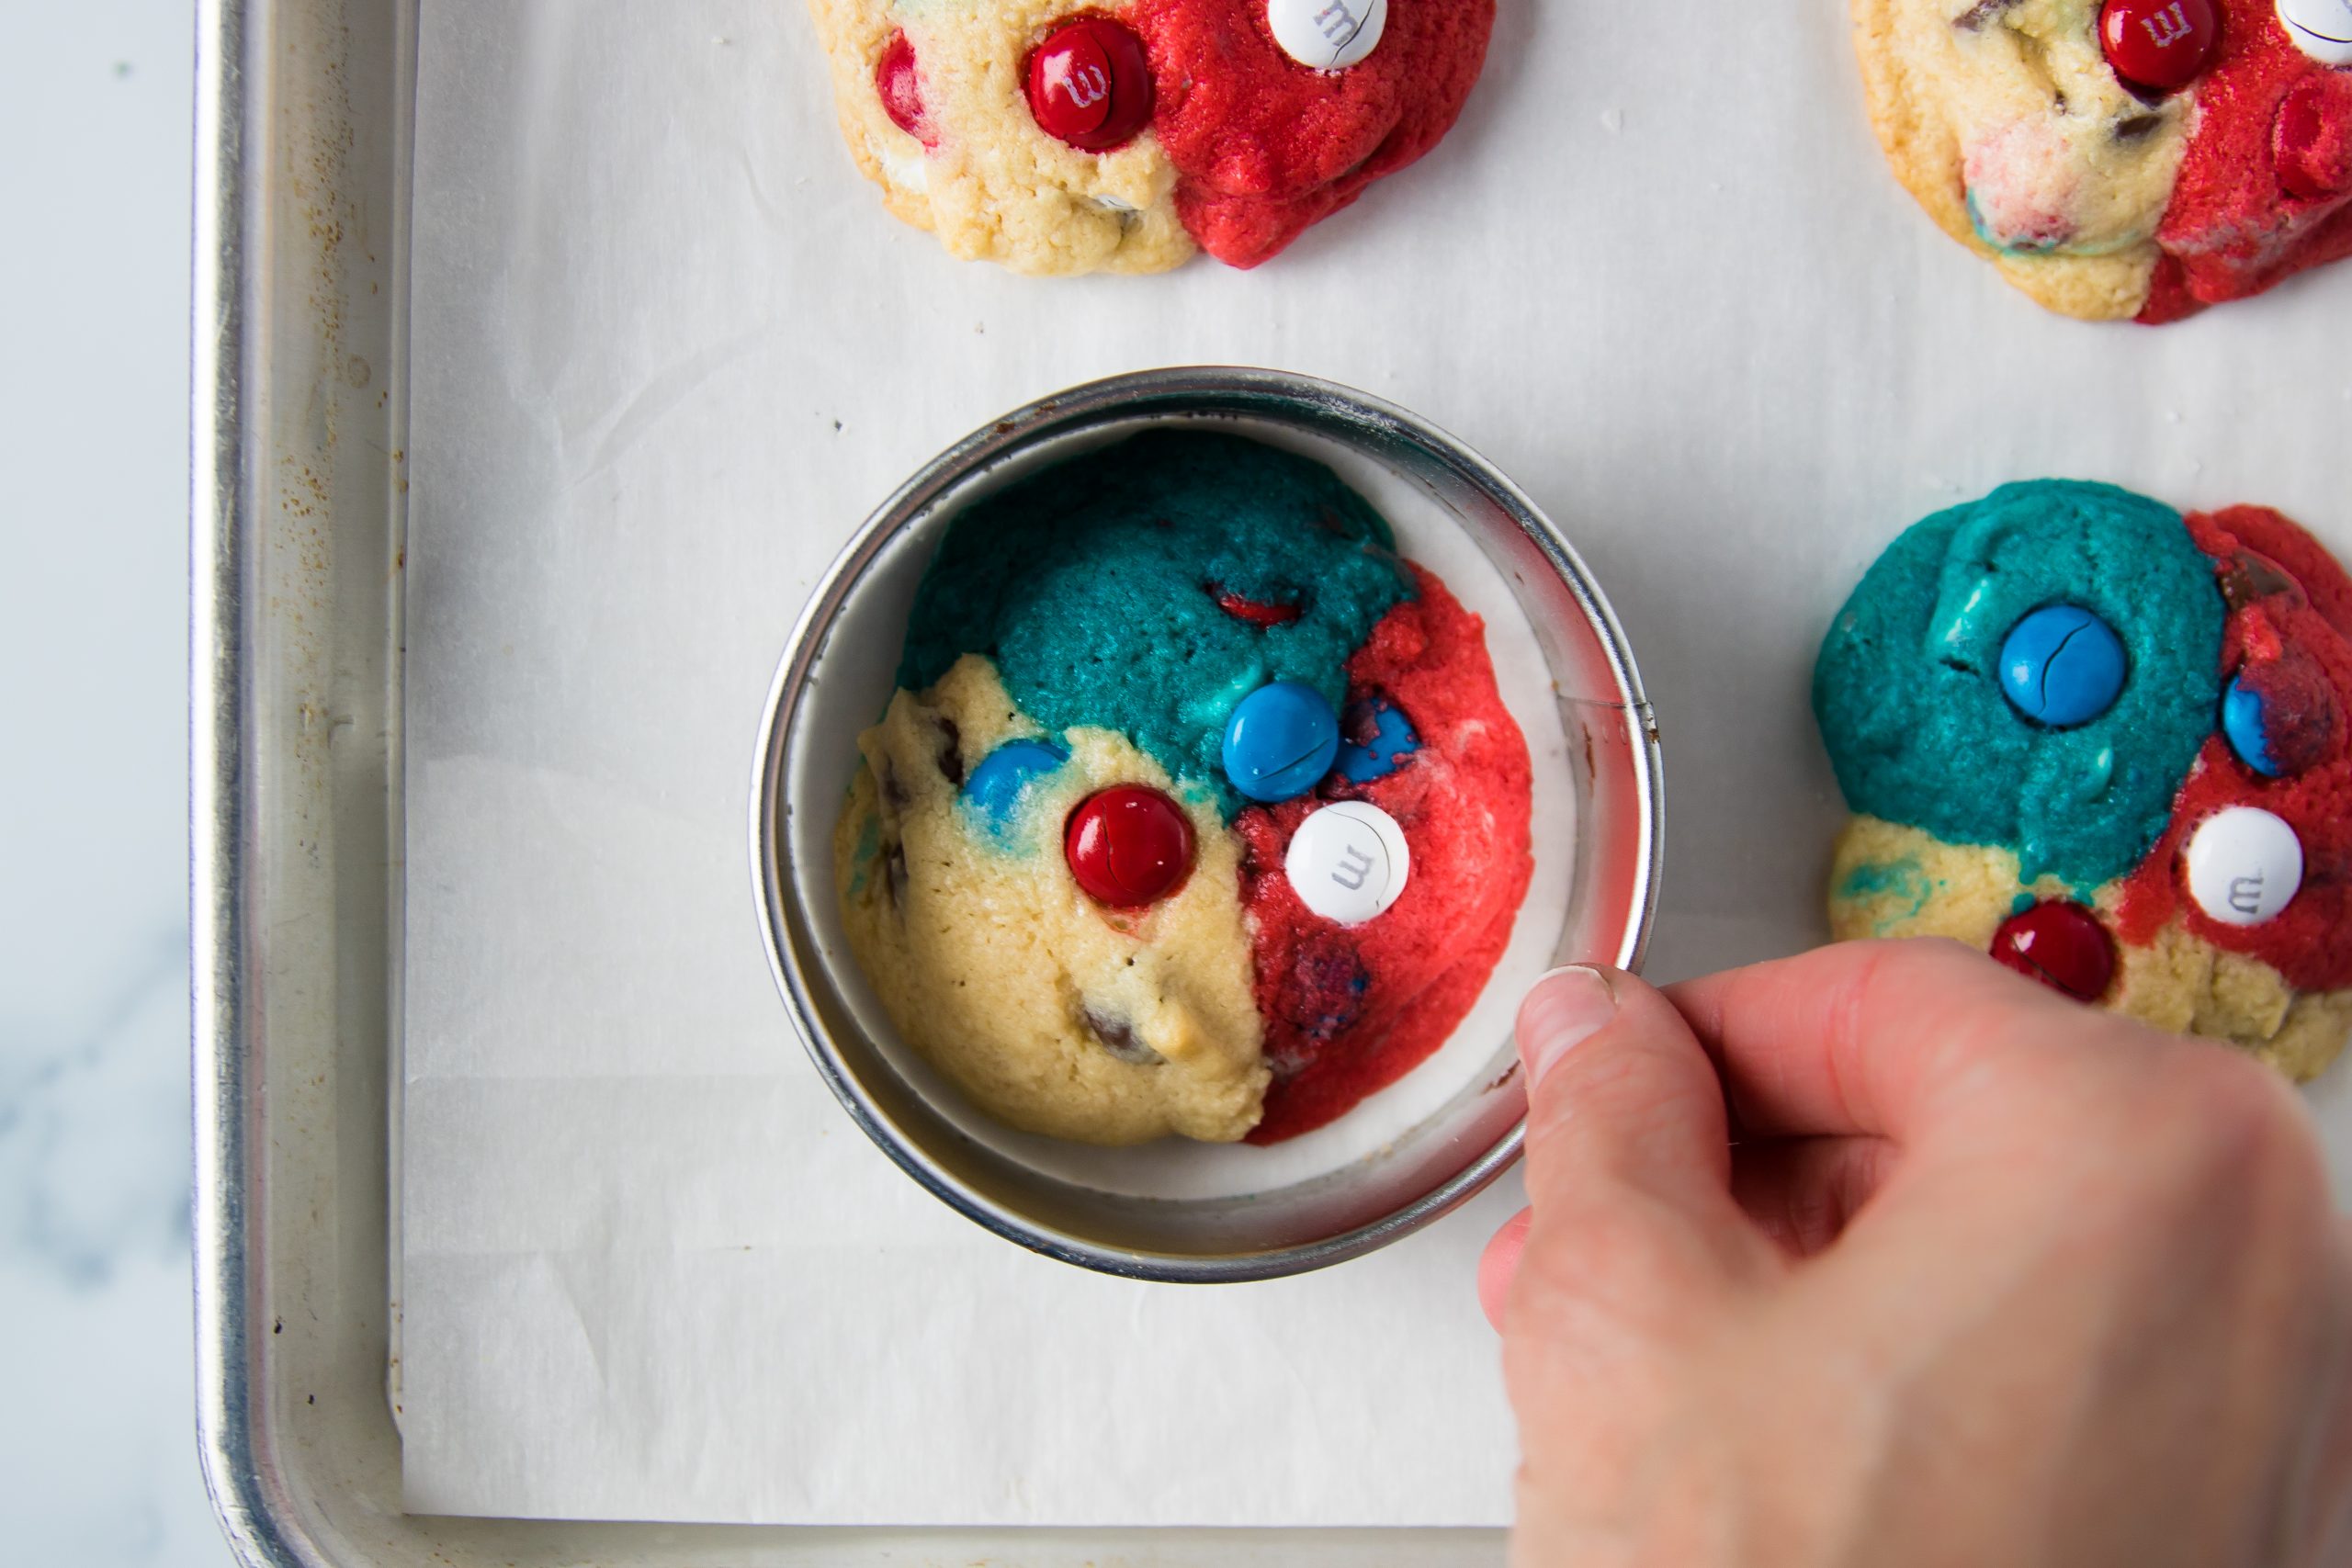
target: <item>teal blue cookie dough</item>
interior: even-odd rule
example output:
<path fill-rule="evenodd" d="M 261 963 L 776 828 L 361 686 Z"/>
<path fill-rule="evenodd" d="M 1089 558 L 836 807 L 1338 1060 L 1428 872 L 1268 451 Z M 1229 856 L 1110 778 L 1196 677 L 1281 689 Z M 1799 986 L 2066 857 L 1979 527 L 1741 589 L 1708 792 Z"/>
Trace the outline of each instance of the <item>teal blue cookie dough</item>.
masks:
<path fill-rule="evenodd" d="M 1908 907 L 1893 910 L 1879 922 L 1883 927 L 1918 916 L 1933 897 L 1939 885 L 1928 876 L 1917 859 L 1906 857 L 1892 863 L 1857 863 L 1834 891 L 1834 897 L 1849 900 L 1879 897 L 1910 900 Z"/>
<path fill-rule="evenodd" d="M 1914 525 L 1881 555 L 1834 621 L 1815 665 L 1813 707 L 1849 809 L 1925 830 L 1946 841 L 2004 846 L 2018 853 L 2026 880 L 2052 874 L 2085 893 L 2131 870 L 2158 840 L 2176 796 L 2215 721 L 2225 608 L 2210 558 L 2197 548 L 2178 512 L 2111 485 L 2041 479 L 2010 486 Z M 2075 604 L 2094 614 L 2120 637 L 2130 664 L 2120 695 L 2104 713 L 2075 728 L 2045 728 L 2017 712 L 2001 692 L 1998 663 L 2007 635 L 2025 615 L 2050 604 Z"/>
<path fill-rule="evenodd" d="M 1413 592 L 1386 521 L 1323 463 L 1228 434 L 1157 428 L 1044 470 L 973 506 L 956 519 L 918 589 L 897 683 L 922 692 L 967 651 L 990 658 L 1015 703 L 1054 736 L 1085 726 L 1120 731 L 1177 778 L 1212 790 L 1228 818 L 1244 803 L 1225 777 L 1220 753 L 1227 717 L 1242 698 L 1273 680 L 1313 686 L 1336 711 L 1347 698 L 1346 661 L 1385 613 Z M 1218 594 L 1298 610 L 1287 624 L 1260 626 L 1219 608 Z"/>

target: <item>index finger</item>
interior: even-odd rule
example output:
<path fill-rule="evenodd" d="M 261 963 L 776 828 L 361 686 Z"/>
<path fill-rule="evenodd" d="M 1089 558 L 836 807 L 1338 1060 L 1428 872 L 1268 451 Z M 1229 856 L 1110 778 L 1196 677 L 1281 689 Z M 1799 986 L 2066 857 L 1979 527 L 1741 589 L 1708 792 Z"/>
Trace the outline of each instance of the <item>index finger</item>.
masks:
<path fill-rule="evenodd" d="M 1715 1062 L 1736 1117 L 1745 1130 L 1777 1136 L 1869 1134 L 1899 1140 L 1918 1125 L 1928 1106 L 1992 1062 L 2077 1048 L 2086 1031 L 2105 1027 L 2105 1016 L 2001 967 L 1986 955 L 1941 938 L 1847 942 L 1669 987 L 1668 993 Z"/>

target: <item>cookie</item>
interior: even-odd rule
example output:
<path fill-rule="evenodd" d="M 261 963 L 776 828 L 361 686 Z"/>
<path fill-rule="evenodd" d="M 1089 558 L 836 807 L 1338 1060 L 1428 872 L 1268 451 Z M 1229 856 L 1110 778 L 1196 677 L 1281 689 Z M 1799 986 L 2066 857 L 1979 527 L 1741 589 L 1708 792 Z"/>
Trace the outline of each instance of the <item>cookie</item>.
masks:
<path fill-rule="evenodd" d="M 1429 570 L 1398 557 L 1386 521 L 1321 464 L 1228 434 L 1157 430 L 1056 466 L 983 501 L 956 519 L 920 586 L 888 716 L 869 733 L 835 835 L 836 887 L 852 951 L 899 1032 L 978 1108 L 1013 1127 L 1076 1141 L 1125 1145 L 1171 1134 L 1209 1141 L 1278 1142 L 1328 1123 L 1425 1060 L 1469 1011 L 1506 947 L 1531 875 L 1532 768 L 1523 739 L 1498 694 L 1481 625 Z"/>
<path fill-rule="evenodd" d="M 2008 280 L 2051 310 L 2082 319 L 2168 322 L 2268 288 L 2299 272 L 2352 254 L 2352 0 L 1852 0 L 1858 49 L 1871 120 L 1895 175 L 1945 231 L 1994 262 Z"/>
<path fill-rule="evenodd" d="M 2305 531 L 2276 512 L 2251 506 L 2188 515 L 2109 485 L 2046 480 L 2013 485 L 1913 525 L 1879 558 L 1832 624 L 1815 669 L 1814 709 L 1851 818 L 1833 854 L 1827 906 L 1836 937 L 1949 935 L 2071 995 L 2163 1027 L 2233 1042 L 2300 1079 L 2317 1075 L 2340 1051 L 2352 1029 L 2352 758 L 2344 736 L 2352 704 L 2352 579 Z"/>
<path fill-rule="evenodd" d="M 1254 266 L 1435 145 L 1455 120 L 1479 73 L 1493 22 L 1493 0 L 1140 0 L 1087 7 L 1061 0 L 809 0 L 831 66 L 841 126 L 853 155 L 899 219 L 933 231 L 951 254 L 1035 275 L 1165 271 L 1202 250 L 1234 267 Z"/>

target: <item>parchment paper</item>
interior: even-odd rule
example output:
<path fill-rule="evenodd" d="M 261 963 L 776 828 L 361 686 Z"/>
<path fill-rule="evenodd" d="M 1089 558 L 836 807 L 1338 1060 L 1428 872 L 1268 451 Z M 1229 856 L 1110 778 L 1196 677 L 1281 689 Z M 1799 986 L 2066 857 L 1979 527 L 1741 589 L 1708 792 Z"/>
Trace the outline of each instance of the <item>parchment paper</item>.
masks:
<path fill-rule="evenodd" d="M 1376 1257 L 1291 1282 L 1216 1290 L 1125 1285 L 1021 1254 L 921 1194 L 849 1125 L 809 1071 L 763 969 L 742 838 L 752 743 L 775 654 L 814 577 L 871 507 L 922 460 L 986 419 L 1063 385 L 1157 363 L 1274 364 L 1358 386 L 1420 411 L 1483 449 L 1567 526 L 1622 613 L 1662 718 L 1668 758 L 1668 880 L 1652 971 L 1668 976 L 1794 950 L 1818 938 L 1821 863 L 1840 811 L 1804 705 L 1810 660 L 1826 616 L 1896 528 L 2007 479 L 2064 473 L 2124 481 L 2185 506 L 2267 501 L 2352 552 L 2352 267 L 2161 332 L 2051 319 L 1932 230 L 1885 173 L 1866 127 L 1837 0 L 1710 10 L 1506 0 L 1485 82 L 1445 145 L 1261 271 L 1039 284 L 952 261 L 886 215 L 837 142 L 820 59 L 796 4 L 423 0 L 417 120 L 406 716 L 408 820 L 399 1397 L 409 1506 L 421 1511 L 713 1521 L 1473 1525 L 1505 1520 L 1514 1448 L 1470 1270 L 1510 1190 Z M 2352 1094 L 2341 1071 L 2316 1090 L 2341 1179 L 2352 1173 Z"/>

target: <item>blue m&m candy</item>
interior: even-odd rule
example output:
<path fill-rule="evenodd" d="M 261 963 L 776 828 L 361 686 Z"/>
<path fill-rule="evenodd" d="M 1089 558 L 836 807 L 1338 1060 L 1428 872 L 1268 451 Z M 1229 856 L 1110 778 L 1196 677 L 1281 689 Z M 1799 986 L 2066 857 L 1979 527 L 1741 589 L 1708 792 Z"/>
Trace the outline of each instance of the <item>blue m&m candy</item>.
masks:
<path fill-rule="evenodd" d="M 2233 677 L 2225 691 L 2222 711 L 2222 730 L 2233 750 L 2250 769 L 2267 777 L 2278 777 L 2285 770 L 2272 752 L 2265 721 L 2264 704 L 2258 693 L 2241 677 Z"/>
<path fill-rule="evenodd" d="M 1275 682 L 1254 690 L 1237 705 L 1228 719 L 1223 739 L 1222 761 L 1234 788 L 1250 799 L 1270 804 L 1306 794 L 1330 769 L 1340 745 L 1339 723 L 1331 705 L 1316 689 L 1296 682 Z"/>
<path fill-rule="evenodd" d="M 963 798 L 991 829 L 1001 831 L 1011 821 L 1023 791 L 1035 779 L 1057 770 L 1068 759 L 1068 753 L 1055 745 L 1034 739 L 1013 739 L 996 748 L 971 771 L 963 786 Z"/>
<path fill-rule="evenodd" d="M 1338 753 L 1337 769 L 1349 782 L 1363 785 L 1393 773 L 1421 744 L 1416 730 L 1402 710 L 1385 697 L 1376 696 L 1350 706 L 1346 725 L 1348 738 Z"/>
<path fill-rule="evenodd" d="M 2020 620 L 2008 634 L 2001 650 L 1998 672 L 2000 685 L 2008 701 L 2026 717 L 2051 728 L 2063 728 L 2088 723 L 2110 708 L 2122 692 L 2128 668 L 2127 653 L 2113 629 L 2090 611 L 2061 604 L 2036 610 Z"/>

